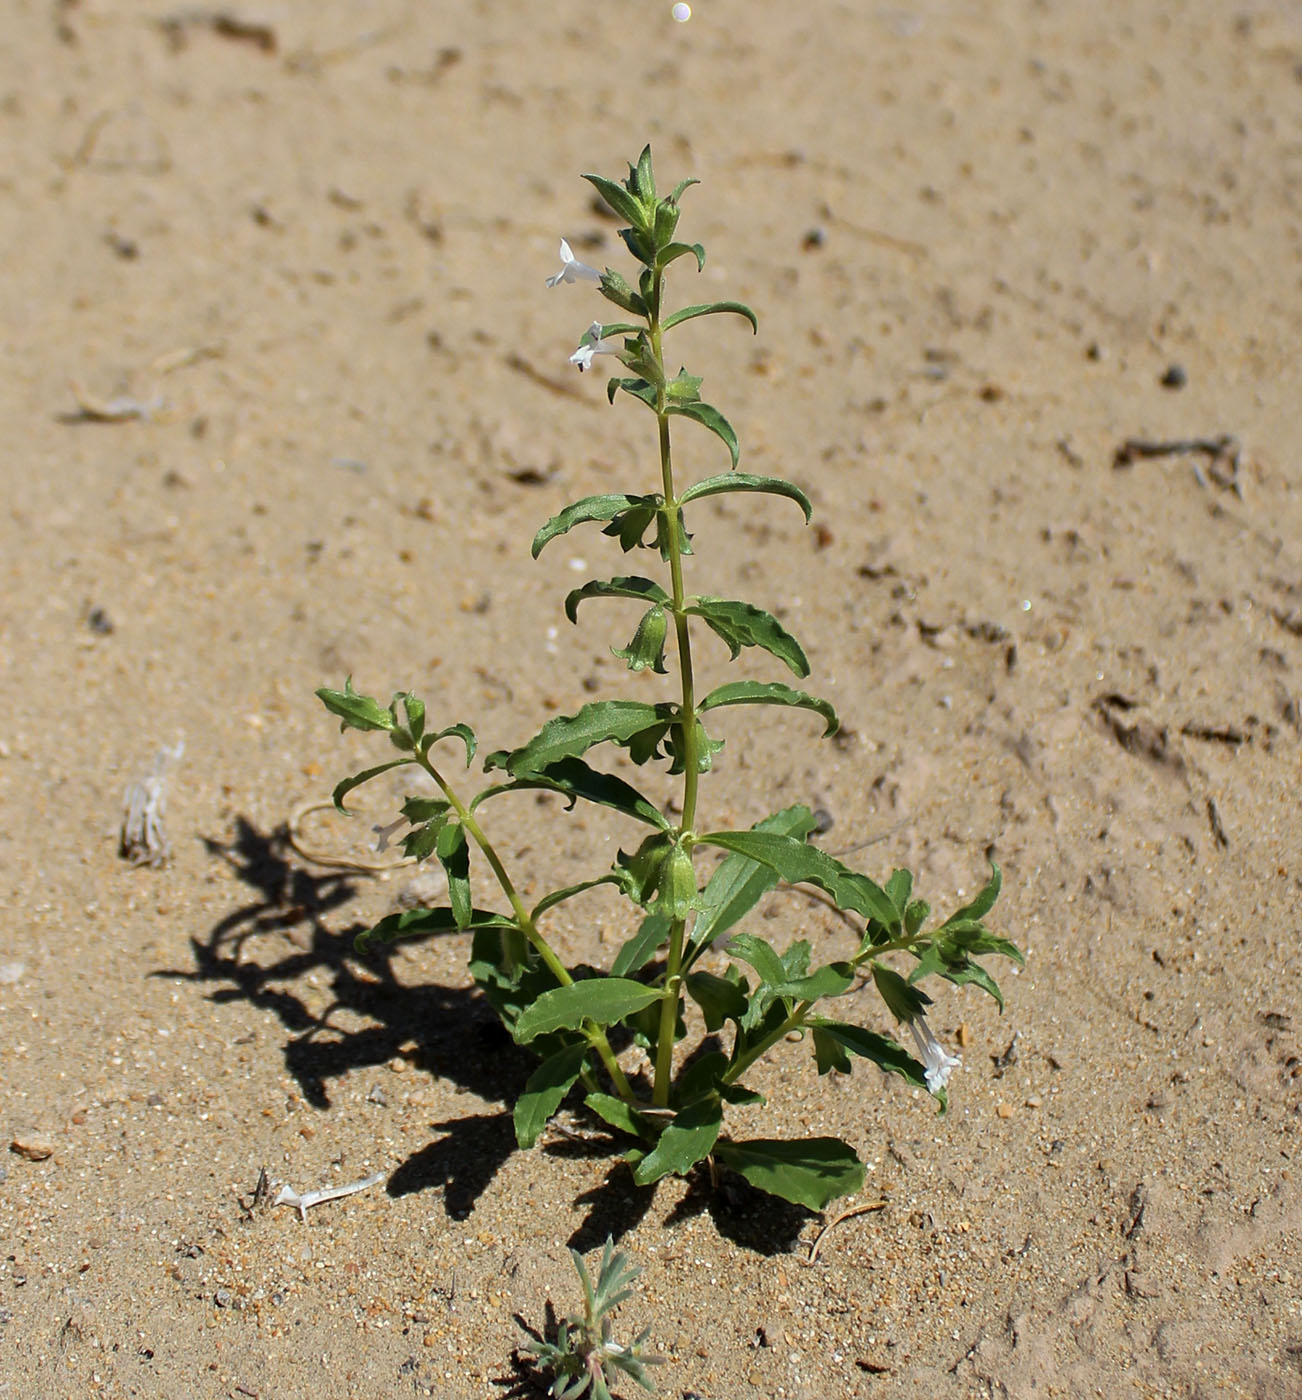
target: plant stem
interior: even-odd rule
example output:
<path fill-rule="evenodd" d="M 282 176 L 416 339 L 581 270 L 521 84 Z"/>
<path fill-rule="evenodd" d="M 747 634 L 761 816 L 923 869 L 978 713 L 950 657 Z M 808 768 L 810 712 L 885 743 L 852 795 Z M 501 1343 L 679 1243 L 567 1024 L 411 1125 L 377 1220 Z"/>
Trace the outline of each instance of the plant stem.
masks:
<path fill-rule="evenodd" d="M 652 351 L 660 372 L 660 389 L 657 405 L 658 432 L 663 501 L 664 534 L 671 577 L 671 593 L 681 687 L 678 755 L 684 770 L 684 784 L 679 834 L 693 835 L 699 782 L 697 728 L 691 646 L 682 569 L 679 505 L 674 484 L 667 400 L 663 386 L 666 380 L 660 319 L 663 289 L 663 271 L 655 272 L 650 303 L 649 331 Z M 671 926 L 657 1040 L 653 1103 L 661 1108 L 668 1105 L 676 1033 L 686 919 L 675 919 Z"/>
<path fill-rule="evenodd" d="M 435 782 L 453 807 L 464 829 L 482 852 L 511 906 L 518 926 L 561 986 L 573 986 L 573 978 L 540 931 L 516 890 L 497 852 L 471 812 L 425 755 L 418 755 L 418 762 Z M 603 1030 L 589 1023 L 584 1026 L 584 1034 L 600 1057 L 620 1098 L 627 1102 L 635 1102 L 635 1096 Z"/>
<path fill-rule="evenodd" d="M 721 1077 L 721 1083 L 730 1084 L 736 1081 L 753 1063 L 764 1055 L 774 1045 L 802 1025 L 804 1018 L 816 1003 L 810 999 L 799 1003 L 785 1020 L 772 1032 L 744 1053 L 740 1058 L 730 1065 Z"/>

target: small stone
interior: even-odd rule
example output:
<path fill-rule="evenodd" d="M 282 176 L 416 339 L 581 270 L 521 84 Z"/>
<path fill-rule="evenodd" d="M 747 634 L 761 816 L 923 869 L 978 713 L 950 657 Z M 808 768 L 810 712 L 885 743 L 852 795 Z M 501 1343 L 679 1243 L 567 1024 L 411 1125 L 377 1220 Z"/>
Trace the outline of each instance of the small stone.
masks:
<path fill-rule="evenodd" d="M 1166 369 L 1159 382 L 1161 387 L 1171 390 L 1178 390 L 1184 388 L 1188 382 L 1188 374 L 1184 367 L 1177 363 L 1173 363 Z"/>
<path fill-rule="evenodd" d="M 11 1151 L 31 1161 L 44 1161 L 54 1154 L 55 1146 L 52 1140 L 39 1133 L 17 1135 L 10 1144 Z"/>
<path fill-rule="evenodd" d="M 232 1299 L 232 1295 L 230 1290 L 224 1287 L 221 1287 L 216 1290 L 213 1299 L 214 1304 L 219 1308 L 225 1308 L 231 1305 Z"/>
<path fill-rule="evenodd" d="M 958 1045 L 961 1049 L 967 1049 L 971 1043 L 972 1039 L 972 1033 L 970 1027 L 965 1023 L 961 1023 L 958 1028 L 956 1034 L 956 1038 Z"/>
<path fill-rule="evenodd" d="M 1000 1103 L 996 1109 L 997 1116 L 1002 1119 L 1008 1119 L 1015 1115 L 1016 1109 L 1014 1106 L 1006 1103 Z"/>
<path fill-rule="evenodd" d="M 433 1348 L 437 1343 L 437 1336 L 432 1332 L 428 1332 L 423 1336 L 422 1345 L 427 1348 Z"/>

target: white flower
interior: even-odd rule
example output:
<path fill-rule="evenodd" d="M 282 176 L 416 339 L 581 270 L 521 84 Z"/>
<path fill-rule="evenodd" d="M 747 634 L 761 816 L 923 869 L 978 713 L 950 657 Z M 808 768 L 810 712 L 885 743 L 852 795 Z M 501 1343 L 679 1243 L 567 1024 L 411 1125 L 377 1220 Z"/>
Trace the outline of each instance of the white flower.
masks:
<path fill-rule="evenodd" d="M 907 1023 L 924 1064 L 927 1087 L 932 1094 L 936 1094 L 946 1086 L 951 1071 L 961 1064 L 961 1059 L 948 1054 L 938 1041 L 927 1023 L 925 1016 L 920 1015 Z"/>
<path fill-rule="evenodd" d="M 375 847 L 376 853 L 383 853 L 388 847 L 391 836 L 398 828 L 406 823 L 406 818 L 401 816 L 386 826 L 373 826 L 372 830 L 377 836 Z"/>
<path fill-rule="evenodd" d="M 598 270 L 576 259 L 566 239 L 560 239 L 561 271 L 545 280 L 548 288 L 557 286 L 562 282 L 571 284 L 580 278 L 600 283 L 602 275 Z"/>
<path fill-rule="evenodd" d="M 581 372 L 591 367 L 594 357 L 599 354 L 619 355 L 622 347 L 615 342 L 601 338 L 602 322 L 594 321 L 590 326 L 577 350 L 570 356 L 570 363 L 575 364 Z"/>

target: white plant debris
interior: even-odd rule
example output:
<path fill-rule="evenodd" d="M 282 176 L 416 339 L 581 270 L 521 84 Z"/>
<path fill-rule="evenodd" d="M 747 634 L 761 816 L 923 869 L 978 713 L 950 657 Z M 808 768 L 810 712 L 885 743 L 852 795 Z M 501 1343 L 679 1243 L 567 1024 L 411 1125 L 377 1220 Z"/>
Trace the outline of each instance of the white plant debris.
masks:
<path fill-rule="evenodd" d="M 159 749 L 148 773 L 129 784 L 124 794 L 119 853 L 134 865 L 146 865 L 156 868 L 164 864 L 170 855 L 170 845 L 165 832 L 166 781 L 170 768 L 182 757 L 185 742 L 179 741 L 174 747 Z"/>

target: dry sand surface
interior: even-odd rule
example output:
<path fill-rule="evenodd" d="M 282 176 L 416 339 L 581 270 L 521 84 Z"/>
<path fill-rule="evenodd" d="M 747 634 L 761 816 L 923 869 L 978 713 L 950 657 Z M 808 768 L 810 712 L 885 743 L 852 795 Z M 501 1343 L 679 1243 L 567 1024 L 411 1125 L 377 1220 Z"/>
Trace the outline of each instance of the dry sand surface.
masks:
<path fill-rule="evenodd" d="M 664 1397 L 1302 1396 L 1302 820 L 1302 300 L 1302 13 L 1295 4 L 1039 0 L 700 0 L 686 25 L 660 0 L 573 3 L 287 0 L 215 8 L 163 0 L 8 0 L 0 43 L 0 398 L 6 441 L 0 521 L 0 1132 L 0 1397 L 534 1396 L 514 1314 L 536 1327 L 578 1301 L 567 1250 L 618 1236 L 646 1270 L 618 1326 L 652 1328 Z M 529 1069 L 469 986 L 460 936 L 361 959 L 351 937 L 414 892 L 411 869 L 380 878 L 304 860 L 285 839 L 289 814 L 383 749 L 338 729 L 312 696 L 321 684 L 423 692 L 441 723 L 470 720 L 493 749 L 601 692 L 659 698 L 664 681 L 621 668 L 627 605 L 595 603 L 583 632 L 560 613 L 565 589 L 628 563 L 592 528 L 529 560 L 531 532 L 567 500 L 604 489 L 653 489 L 649 417 L 565 363 L 601 303 L 591 287 L 544 288 L 562 234 L 590 261 L 627 264 L 579 171 L 619 172 L 649 139 L 665 186 L 693 174 L 682 232 L 708 246 L 707 269 L 675 277 L 677 301 L 737 296 L 757 308 L 761 334 L 719 317 L 683 329 L 677 347 L 742 436 L 743 466 L 800 481 L 816 503 L 816 529 L 782 501 L 735 497 L 699 509 L 692 587 L 779 608 L 846 726 L 832 743 L 801 713 L 741 711 L 703 794 L 710 822 L 744 824 L 797 799 L 830 813 L 829 850 L 854 848 L 879 877 L 904 862 L 942 908 L 1003 865 L 998 925 L 1029 952 L 1002 1017 L 976 990 L 939 989 L 934 1025 L 965 1048 L 949 1115 L 876 1069 L 822 1080 L 796 1045 L 755 1079 L 773 1105 L 748 1131 L 844 1134 L 870 1164 L 859 1213 L 809 1251 L 822 1221 L 773 1201 L 674 1179 L 640 1192 L 620 1165 L 561 1134 L 516 1151 L 508 1110 Z M 531 798 L 499 806 L 494 832 L 531 891 L 600 871 L 626 828 Z M 123 790 L 183 740 L 166 780 L 168 864 L 133 867 L 116 850 Z M 597 895 L 552 924 L 567 959 L 609 959 L 627 927 Z M 310 814 L 304 840 L 361 858 L 396 789 L 358 795 L 366 822 Z M 312 1210 L 244 1209 L 262 1169 L 301 1192 L 384 1173 L 372 1189 Z M 836 950 L 847 937 L 818 904 L 783 893 L 762 931 Z M 695 428 L 678 435 L 688 478 L 722 469 L 719 443 Z M 865 993 L 850 1011 L 888 1030 L 882 1005 Z M 1203 444 L 1144 456 L 1126 442 Z"/>

